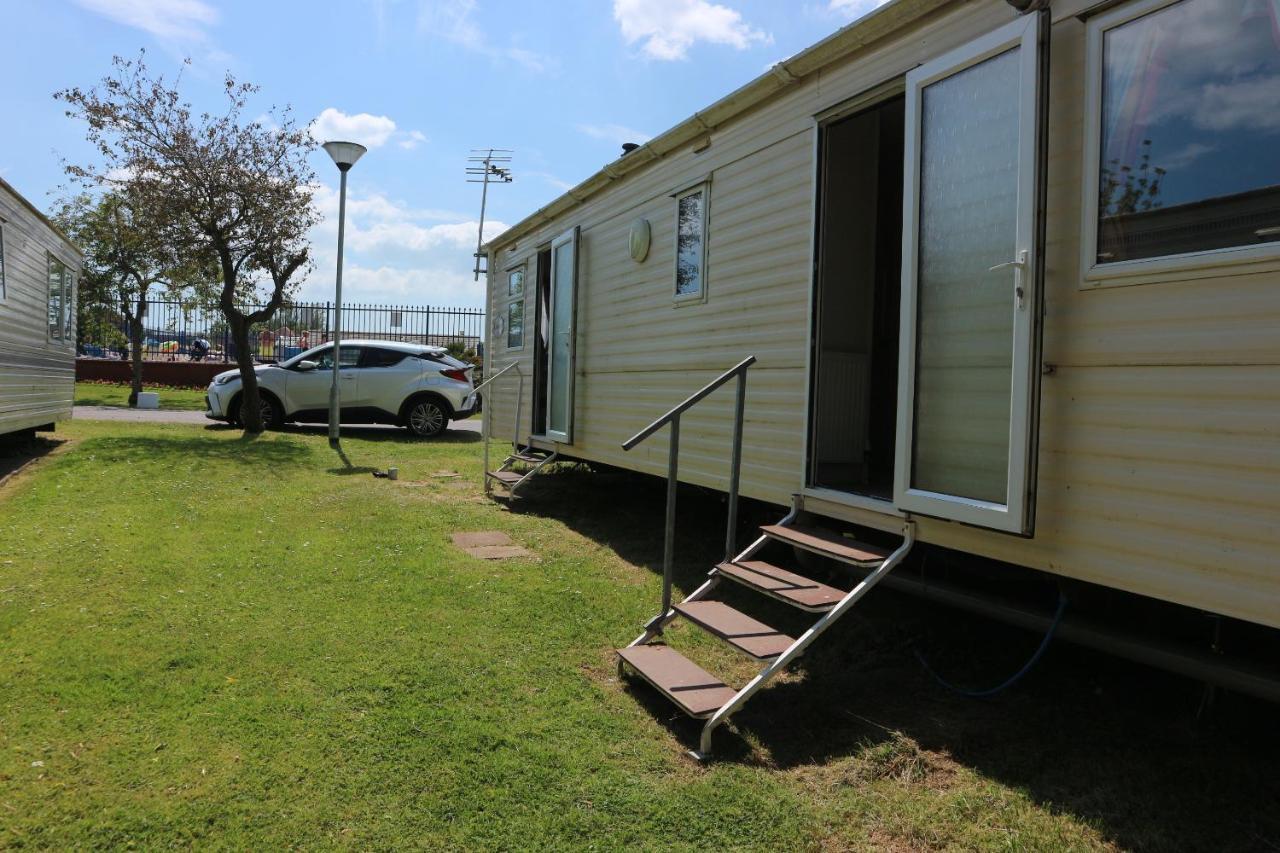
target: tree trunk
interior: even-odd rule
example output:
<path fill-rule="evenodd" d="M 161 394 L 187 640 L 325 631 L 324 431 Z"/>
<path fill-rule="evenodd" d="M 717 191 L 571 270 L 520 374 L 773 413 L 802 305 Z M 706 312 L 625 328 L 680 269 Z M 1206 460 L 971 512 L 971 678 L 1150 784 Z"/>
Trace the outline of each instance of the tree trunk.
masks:
<path fill-rule="evenodd" d="M 136 407 L 138 396 L 143 391 L 143 358 L 144 320 L 147 307 L 145 301 L 140 301 L 136 312 L 126 314 L 128 320 L 132 368 L 131 391 L 127 402 L 130 407 Z"/>
<path fill-rule="evenodd" d="M 264 431 L 260 408 L 260 397 L 253 355 L 249 341 L 249 323 L 244 316 L 231 315 L 227 317 L 231 331 L 237 365 L 240 372 L 242 384 L 239 412 L 239 419 L 246 433 L 258 434 Z"/>

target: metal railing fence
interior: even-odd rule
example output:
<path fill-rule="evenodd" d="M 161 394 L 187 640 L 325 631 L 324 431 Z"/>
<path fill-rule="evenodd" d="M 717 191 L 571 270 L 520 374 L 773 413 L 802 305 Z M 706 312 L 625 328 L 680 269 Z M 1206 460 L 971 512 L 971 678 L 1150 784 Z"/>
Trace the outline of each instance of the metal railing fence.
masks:
<path fill-rule="evenodd" d="M 484 309 L 431 306 L 404 306 L 361 304 L 342 305 L 342 340 L 366 338 L 448 347 L 467 361 L 482 353 Z M 149 300 L 143 323 L 143 356 L 145 360 L 234 362 L 236 356 L 230 330 L 218 305 L 176 300 Z M 328 302 L 293 302 L 281 307 L 269 322 L 254 325 L 249 340 L 255 359 L 262 362 L 281 361 L 329 340 L 333 321 L 333 305 Z M 129 324 L 118 305 L 89 303 L 79 306 L 77 353 L 81 357 L 129 359 Z M 246 304 L 246 311 L 256 310 L 262 305 Z M 206 351 L 196 342 L 200 338 L 209 345 Z"/>

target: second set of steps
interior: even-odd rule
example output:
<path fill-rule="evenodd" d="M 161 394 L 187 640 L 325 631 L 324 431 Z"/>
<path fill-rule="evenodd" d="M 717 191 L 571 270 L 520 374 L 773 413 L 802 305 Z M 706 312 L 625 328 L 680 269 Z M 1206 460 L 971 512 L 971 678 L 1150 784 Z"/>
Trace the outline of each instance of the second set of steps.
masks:
<path fill-rule="evenodd" d="M 518 489 L 544 467 L 554 461 L 558 455 L 558 451 L 548 451 L 538 448 L 516 446 L 496 470 L 486 472 L 486 478 L 506 490 L 508 497 L 515 498 Z"/>
<path fill-rule="evenodd" d="M 905 521 L 900 544 L 891 548 L 856 541 L 831 531 L 794 524 L 795 510 L 781 523 L 760 527 L 760 537 L 736 558 L 716 565 L 706 582 L 665 614 L 658 615 L 632 644 L 618 651 L 620 671 L 630 670 L 657 689 L 687 715 L 706 720 L 695 757 L 704 760 L 711 755 L 711 733 L 802 652 L 907 555 L 914 541 L 914 525 Z M 659 640 L 665 626 L 681 618 L 723 641 L 738 652 L 765 665 L 759 673 L 741 688 L 732 687 Z M 727 581 L 820 617 L 797 638 L 784 633 L 727 604 L 709 597 L 720 583 Z M 770 542 L 791 546 L 867 571 L 850 589 L 842 589 L 755 558 Z"/>

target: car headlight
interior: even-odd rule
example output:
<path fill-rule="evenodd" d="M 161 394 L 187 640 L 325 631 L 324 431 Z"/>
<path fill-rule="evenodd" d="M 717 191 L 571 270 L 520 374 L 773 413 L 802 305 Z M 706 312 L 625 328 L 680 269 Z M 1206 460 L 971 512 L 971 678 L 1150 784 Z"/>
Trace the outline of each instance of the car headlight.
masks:
<path fill-rule="evenodd" d="M 231 374 L 227 375 L 223 375 L 219 376 L 214 379 L 214 384 L 220 386 L 224 385 L 232 381 L 240 378 L 238 374 Z"/>

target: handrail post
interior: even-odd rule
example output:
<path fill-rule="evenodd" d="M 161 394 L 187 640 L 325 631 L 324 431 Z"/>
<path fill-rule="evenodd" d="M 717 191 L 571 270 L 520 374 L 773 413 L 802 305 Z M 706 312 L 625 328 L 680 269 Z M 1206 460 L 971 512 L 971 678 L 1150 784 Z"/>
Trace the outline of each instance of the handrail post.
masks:
<path fill-rule="evenodd" d="M 517 397 L 515 406 L 513 428 L 513 452 L 519 452 L 519 442 L 521 413 L 523 397 L 524 375 L 517 362 L 515 362 L 518 379 L 518 384 Z"/>
<path fill-rule="evenodd" d="M 678 414 L 670 421 L 668 469 L 663 568 L 662 606 L 659 619 L 664 619 L 671 608 L 676 517 L 676 509 L 678 482 L 678 463 L 680 432 L 680 418 Z"/>
<path fill-rule="evenodd" d="M 738 514 L 738 500 L 742 447 L 742 438 L 744 419 L 746 383 L 746 368 L 742 368 L 737 377 L 734 424 L 728 498 L 725 550 L 725 562 L 732 561 L 736 553 L 736 530 Z"/>

